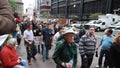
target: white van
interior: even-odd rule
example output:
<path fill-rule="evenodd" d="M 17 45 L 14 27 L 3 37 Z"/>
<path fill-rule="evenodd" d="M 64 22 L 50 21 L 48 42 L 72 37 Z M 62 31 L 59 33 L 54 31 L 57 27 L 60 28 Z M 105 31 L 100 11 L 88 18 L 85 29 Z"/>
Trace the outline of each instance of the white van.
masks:
<path fill-rule="evenodd" d="M 114 22 L 119 21 L 120 17 L 120 16 L 119 16 L 115 14 L 107 14 L 105 15 L 100 15 L 98 16 L 98 20 L 94 23 L 89 24 L 89 26 L 95 26 L 95 30 L 97 31 L 104 30 L 109 27 L 113 25 L 111 24 L 114 24 Z"/>

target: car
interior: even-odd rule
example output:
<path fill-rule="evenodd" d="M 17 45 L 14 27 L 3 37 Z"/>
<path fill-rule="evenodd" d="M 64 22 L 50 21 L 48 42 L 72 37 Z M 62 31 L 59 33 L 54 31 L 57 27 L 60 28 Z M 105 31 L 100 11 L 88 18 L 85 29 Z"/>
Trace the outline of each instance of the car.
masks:
<path fill-rule="evenodd" d="M 90 25 L 95 23 L 99 20 L 90 20 L 88 23 L 84 24 L 84 28 L 87 29 L 88 29 Z"/>
<path fill-rule="evenodd" d="M 119 29 L 120 25 L 120 22 L 115 22 L 117 23 L 112 24 L 109 28 L 113 29 L 118 27 Z"/>
<path fill-rule="evenodd" d="M 120 31 L 120 27 L 116 27 L 112 29 L 113 31 L 113 35 L 115 35 L 119 33 Z"/>

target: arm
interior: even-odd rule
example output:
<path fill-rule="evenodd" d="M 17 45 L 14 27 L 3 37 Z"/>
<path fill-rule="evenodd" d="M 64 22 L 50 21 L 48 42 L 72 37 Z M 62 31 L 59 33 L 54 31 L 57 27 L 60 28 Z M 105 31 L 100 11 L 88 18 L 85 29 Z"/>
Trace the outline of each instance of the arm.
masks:
<path fill-rule="evenodd" d="M 1 58 L 2 64 L 4 64 L 6 66 L 10 67 L 10 68 L 16 65 L 19 65 L 18 61 L 17 63 L 18 58 L 14 58 L 14 60 L 12 60 L 10 56 L 11 52 L 6 51 L 5 50 L 3 54 L 3 51 L 1 51 Z M 12 53 L 12 55 L 13 55 L 13 54 Z M 16 60 L 15 61 L 15 59 L 16 59 Z"/>
<path fill-rule="evenodd" d="M 102 38 L 99 45 L 96 47 L 96 50 L 98 50 L 102 43 L 103 39 L 104 38 Z"/>
<path fill-rule="evenodd" d="M 63 63 L 61 59 L 60 61 L 60 53 L 62 44 L 61 46 L 59 42 L 58 44 L 57 42 L 55 50 L 52 57 L 54 61 L 57 65 L 64 65 L 64 61 Z"/>
<path fill-rule="evenodd" d="M 15 24 L 14 19 L 12 11 L 8 3 L 8 0 L 0 0 L 0 35 L 4 34 L 11 33 L 14 31 L 15 31 L 16 27 L 16 22 Z"/>
<path fill-rule="evenodd" d="M 77 64 L 77 46 L 76 49 L 76 54 L 74 56 L 74 65 L 73 63 L 74 68 L 76 68 Z"/>
<path fill-rule="evenodd" d="M 79 43 L 79 50 L 81 55 L 84 55 L 85 53 L 86 52 L 84 47 L 85 43 L 84 37 L 82 36 Z"/>

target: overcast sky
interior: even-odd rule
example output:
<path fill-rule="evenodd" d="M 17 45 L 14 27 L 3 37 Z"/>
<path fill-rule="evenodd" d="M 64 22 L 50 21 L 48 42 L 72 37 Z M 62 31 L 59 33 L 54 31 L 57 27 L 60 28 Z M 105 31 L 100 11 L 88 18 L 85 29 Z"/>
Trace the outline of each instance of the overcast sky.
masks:
<path fill-rule="evenodd" d="M 34 7 L 32 6 L 34 6 L 34 1 L 36 0 L 23 0 L 24 6 L 24 11 L 25 13 L 25 9 L 29 7 L 30 6 Z"/>

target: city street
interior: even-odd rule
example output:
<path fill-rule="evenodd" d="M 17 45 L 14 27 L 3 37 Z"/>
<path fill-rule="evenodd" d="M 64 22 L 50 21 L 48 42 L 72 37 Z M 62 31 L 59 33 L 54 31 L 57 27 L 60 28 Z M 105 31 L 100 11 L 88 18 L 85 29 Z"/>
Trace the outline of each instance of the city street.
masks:
<path fill-rule="evenodd" d="M 32 59 L 32 65 L 28 65 L 28 68 L 55 68 L 56 66 L 56 65 L 52 59 L 53 58 L 51 58 L 55 48 L 55 47 L 54 45 L 50 51 L 50 55 L 49 58 L 51 59 L 49 59 L 44 62 L 42 60 L 42 55 L 41 54 L 37 54 L 36 56 L 37 60 L 36 61 Z M 23 41 L 22 39 L 21 46 L 17 47 L 17 50 L 20 56 L 24 59 L 26 59 L 26 50 L 24 44 L 23 46 Z M 95 33 L 98 40 L 97 39 L 98 43 L 97 41 L 98 44 L 100 40 L 100 37 L 105 33 L 101 32 L 97 32 Z M 98 58 L 94 57 L 94 58 L 91 68 L 95 68 L 96 64 L 97 66 Z M 77 68 L 80 68 L 81 64 L 81 59 L 79 53 L 78 54 L 78 61 Z"/>

